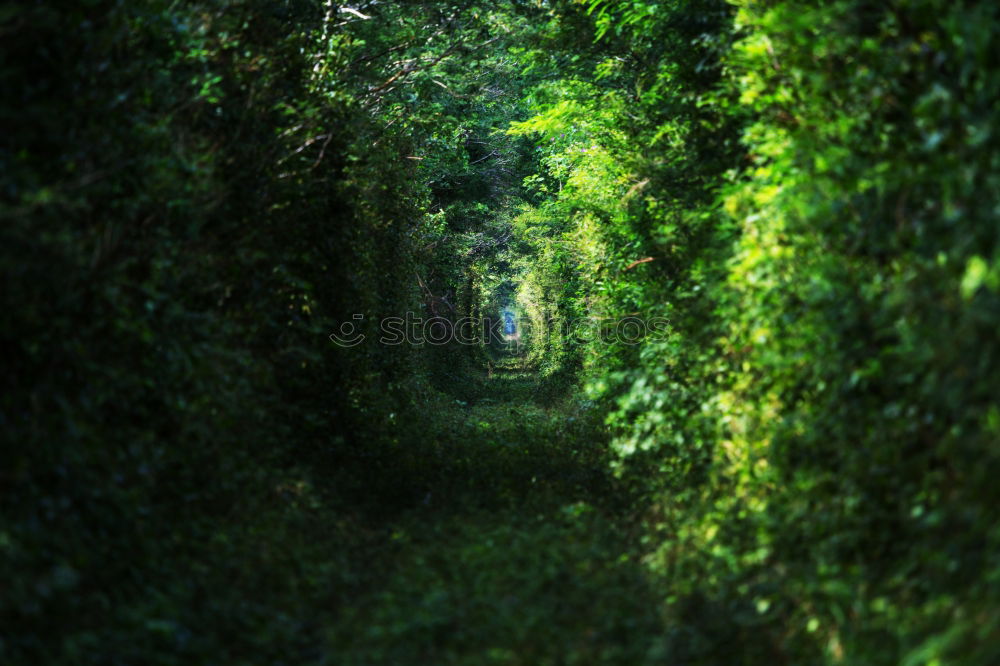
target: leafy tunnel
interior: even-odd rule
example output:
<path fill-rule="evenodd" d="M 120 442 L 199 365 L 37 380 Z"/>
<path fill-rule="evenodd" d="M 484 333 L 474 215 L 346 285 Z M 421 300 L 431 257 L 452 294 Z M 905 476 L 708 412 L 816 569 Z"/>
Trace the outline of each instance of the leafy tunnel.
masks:
<path fill-rule="evenodd" d="M 0 2 L 0 254 L 3 369 L 0 380 L 0 664 L 470 664 L 993 666 L 1000 661 L 1000 261 L 999 8 L 987 3 L 935 0 L 412 0 L 93 0 L 78 3 Z"/>

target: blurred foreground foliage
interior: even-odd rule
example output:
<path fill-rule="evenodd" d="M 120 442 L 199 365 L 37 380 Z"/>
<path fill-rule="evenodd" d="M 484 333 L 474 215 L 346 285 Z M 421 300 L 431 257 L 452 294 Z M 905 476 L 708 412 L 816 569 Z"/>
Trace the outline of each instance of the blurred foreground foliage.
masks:
<path fill-rule="evenodd" d="M 0 268 L 4 293 L 3 460 L 0 469 L 1 660 L 7 663 L 175 663 L 171 658 L 246 663 L 308 660 L 318 627 L 305 609 L 324 607 L 359 575 L 339 549 L 354 515 L 332 516 L 319 477 L 350 465 L 358 493 L 377 472 L 376 442 L 392 441 L 386 417 L 401 401 L 399 383 L 413 373 L 408 354 L 372 346 L 348 356 L 326 338 L 357 313 L 397 313 L 415 305 L 416 234 L 427 189 L 414 177 L 415 161 L 404 159 L 425 136 L 420 129 L 384 132 L 397 96 L 382 83 L 392 75 L 384 42 L 445 53 L 453 42 L 427 43 L 423 30 L 437 23 L 440 36 L 455 19 L 446 6 L 429 6 L 408 21 L 389 17 L 396 30 L 366 36 L 368 22 L 323 3 L 242 0 L 184 3 L 150 0 L 141 2 L 19 3 L 0 6 L 2 114 L 0 141 Z M 309 533 L 330 530 L 330 538 L 313 542 Z"/>

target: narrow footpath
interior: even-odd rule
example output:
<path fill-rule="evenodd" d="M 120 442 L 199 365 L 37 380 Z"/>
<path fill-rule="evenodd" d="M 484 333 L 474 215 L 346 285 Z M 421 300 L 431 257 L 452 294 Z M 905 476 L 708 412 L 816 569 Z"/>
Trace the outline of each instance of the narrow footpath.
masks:
<path fill-rule="evenodd" d="M 538 375 L 518 368 L 517 359 L 506 359 L 468 383 L 467 399 L 456 398 L 446 414 L 435 419 L 442 427 L 426 433 L 435 454 L 412 460 L 413 473 L 426 479 L 423 497 L 373 530 L 373 546 L 363 591 L 345 603 L 328 637 L 339 664 L 526 664 L 630 664 L 647 662 L 656 652 L 655 636 L 662 631 L 653 587 L 630 552 L 630 538 L 603 452 L 602 429 L 584 405 L 547 402 Z"/>

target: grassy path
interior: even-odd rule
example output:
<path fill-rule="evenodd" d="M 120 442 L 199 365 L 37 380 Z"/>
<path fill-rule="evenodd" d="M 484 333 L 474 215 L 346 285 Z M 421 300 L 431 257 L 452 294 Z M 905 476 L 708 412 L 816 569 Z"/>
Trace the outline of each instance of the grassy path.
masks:
<path fill-rule="evenodd" d="M 443 426 L 426 433 L 433 455 L 424 447 L 409 463 L 414 474 L 425 478 L 426 495 L 386 520 L 376 531 L 382 538 L 366 567 L 366 587 L 346 604 L 326 637 L 339 664 L 533 664 L 635 664 L 648 660 L 659 623 L 651 587 L 638 563 L 628 556 L 630 539 L 619 518 L 612 480 L 606 475 L 600 429 L 585 410 L 564 405 L 545 406 L 532 397 L 539 395 L 538 379 L 529 373 L 503 367 L 470 388 L 469 400 L 456 399 L 450 413 L 437 419 Z"/>

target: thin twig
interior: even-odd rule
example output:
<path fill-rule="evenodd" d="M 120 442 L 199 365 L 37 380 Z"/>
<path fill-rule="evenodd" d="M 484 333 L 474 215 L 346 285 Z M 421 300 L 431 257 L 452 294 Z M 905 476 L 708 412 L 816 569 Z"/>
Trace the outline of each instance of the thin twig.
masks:
<path fill-rule="evenodd" d="M 628 265 L 624 270 L 625 271 L 630 270 L 638 265 L 654 261 L 654 257 L 646 257 L 635 261 Z"/>

